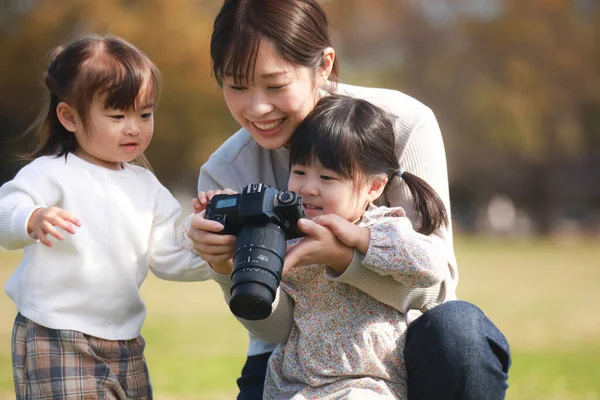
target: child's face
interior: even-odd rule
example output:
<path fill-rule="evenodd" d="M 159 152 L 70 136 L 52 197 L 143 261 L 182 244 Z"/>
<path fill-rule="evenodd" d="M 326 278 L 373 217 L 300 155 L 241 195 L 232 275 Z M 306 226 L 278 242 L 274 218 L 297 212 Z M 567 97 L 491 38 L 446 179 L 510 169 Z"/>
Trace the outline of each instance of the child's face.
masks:
<path fill-rule="evenodd" d="M 303 205 L 308 218 L 312 219 L 320 215 L 331 214 L 336 214 L 351 222 L 355 222 L 360 219 L 369 202 L 374 200 L 374 194 L 371 182 L 353 184 L 351 179 L 342 178 L 334 171 L 325 168 L 317 161 L 314 165 L 306 166 L 296 164 L 292 166 L 290 177 L 288 183 L 288 189 L 295 192 L 303 197 Z"/>
<path fill-rule="evenodd" d="M 104 98 L 98 96 L 92 103 L 87 121 L 87 130 L 83 125 L 78 117 L 77 129 L 74 133 L 80 148 L 74 154 L 91 163 L 111 169 L 122 169 L 121 163 L 131 161 L 142 154 L 148 146 L 153 135 L 154 121 L 153 115 L 154 107 L 152 96 L 141 96 L 136 103 L 136 109 L 120 110 L 104 108 Z"/>

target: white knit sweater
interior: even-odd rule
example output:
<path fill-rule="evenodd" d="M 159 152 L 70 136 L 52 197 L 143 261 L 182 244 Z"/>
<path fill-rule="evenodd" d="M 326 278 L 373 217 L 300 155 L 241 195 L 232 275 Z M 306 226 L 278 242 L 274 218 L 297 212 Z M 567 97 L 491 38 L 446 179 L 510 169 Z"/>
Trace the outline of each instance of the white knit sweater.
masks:
<path fill-rule="evenodd" d="M 439 126 L 431 109 L 414 99 L 398 91 L 339 84 L 335 89 L 327 88 L 338 93 L 365 99 L 382 108 L 395 117 L 396 151 L 402 168 L 426 180 L 436 191 L 443 201 L 450 216 L 450 204 L 445 150 Z M 268 150 L 262 148 L 245 129 L 240 129 L 219 148 L 201 168 L 198 184 L 199 191 L 227 188 L 239 191 L 248 184 L 261 182 L 282 190 L 286 189 L 289 176 L 289 149 Z M 362 256 L 357 251 L 353 261 L 346 271 L 336 279 L 358 288 L 376 299 L 405 313 L 412 309 L 424 311 L 443 301 L 456 299 L 455 291 L 458 279 L 457 267 L 453 249 L 451 222 L 448 227 L 435 233 L 445 242 L 448 262 L 448 275 L 441 284 L 425 289 L 408 288 L 390 277 L 377 274 L 362 265 Z M 276 347 L 272 342 L 286 343 L 293 321 L 293 304 L 275 304 L 276 311 L 265 321 L 242 321 L 251 333 L 248 355 L 254 355 L 271 351 Z M 406 185 L 397 181 L 390 184 L 384 195 L 378 199 L 377 204 L 404 208 L 410 221 L 417 222 L 412 197 Z M 221 285 L 226 298 L 229 300 L 230 276 L 220 275 L 209 269 L 210 276 Z M 275 301 L 288 301 L 286 297 L 280 296 Z M 269 325 L 276 329 L 266 329 Z"/>
<path fill-rule="evenodd" d="M 182 247 L 176 237 L 174 224 L 180 212 L 180 205 L 149 170 L 127 163 L 122 170 L 110 170 L 87 162 L 70 153 L 66 157 L 40 157 L 21 169 L 15 178 L 0 187 L 0 246 L 10 249 L 24 249 L 24 259 L 7 282 L 5 290 L 23 316 L 41 325 L 54 329 L 75 330 L 104 339 L 115 340 L 131 339 L 138 336 L 146 313 L 145 304 L 139 295 L 139 289 L 147 275 L 149 267 L 159 278 L 174 280 L 207 280 L 206 264 L 194 253 Z M 78 218 L 82 224 L 73 235 L 64 231 L 64 240 L 60 241 L 50 236 L 54 246 L 48 247 L 30 237 L 26 228 L 29 217 L 36 208 L 52 206 L 63 208 Z"/>

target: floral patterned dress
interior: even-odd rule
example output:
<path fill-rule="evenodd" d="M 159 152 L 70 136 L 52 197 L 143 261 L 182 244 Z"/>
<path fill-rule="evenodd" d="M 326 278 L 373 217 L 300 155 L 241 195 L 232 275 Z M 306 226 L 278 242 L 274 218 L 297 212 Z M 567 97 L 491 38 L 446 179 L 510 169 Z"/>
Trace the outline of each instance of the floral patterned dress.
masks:
<path fill-rule="evenodd" d="M 287 344 L 278 346 L 270 358 L 265 386 L 264 399 L 407 399 L 406 376 L 403 353 L 407 324 L 406 315 L 366 294 L 353 286 L 332 280 L 331 271 L 324 264 L 291 269 L 281 280 L 281 289 L 295 301 L 294 324 Z M 415 233 L 402 208 L 371 207 L 365 214 L 358 225 L 370 228 L 371 238 L 363 263 L 382 275 L 387 275 L 409 287 L 429 287 L 443 280 L 448 270 L 444 244 L 434 238 Z"/>

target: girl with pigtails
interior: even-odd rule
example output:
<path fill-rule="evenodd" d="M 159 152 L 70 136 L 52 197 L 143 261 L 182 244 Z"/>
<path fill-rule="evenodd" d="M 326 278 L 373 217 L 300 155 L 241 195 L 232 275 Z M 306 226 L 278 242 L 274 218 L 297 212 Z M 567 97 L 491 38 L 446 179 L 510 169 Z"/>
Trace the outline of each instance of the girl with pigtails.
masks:
<path fill-rule="evenodd" d="M 322 98 L 297 128 L 289 143 L 291 172 L 287 187 L 301 196 L 308 219 L 331 230 L 343 244 L 364 253 L 363 264 L 377 274 L 388 276 L 409 288 L 425 288 L 435 286 L 445 279 L 447 273 L 445 243 L 431 233 L 448 225 L 447 213 L 441 199 L 426 182 L 401 168 L 394 151 L 393 122 L 385 112 L 367 101 L 351 97 L 333 94 Z M 277 306 L 290 305 L 287 309 L 274 308 L 272 316 L 262 321 L 241 321 L 259 337 L 272 338 L 280 334 L 279 345 L 270 357 L 263 399 L 407 399 L 406 371 L 403 353 L 407 324 L 407 315 L 377 300 L 354 286 L 335 280 L 343 271 L 323 264 L 291 267 L 284 271 L 279 290 Z M 414 207 L 421 223 L 414 228 L 402 207 L 375 206 L 374 202 L 385 192 L 391 183 L 402 181 L 414 195 Z M 426 305 L 411 304 L 407 307 L 426 311 L 438 304 L 433 302 Z M 291 319 L 293 323 L 290 330 L 283 324 Z M 282 301 L 288 295 L 291 301 Z"/>

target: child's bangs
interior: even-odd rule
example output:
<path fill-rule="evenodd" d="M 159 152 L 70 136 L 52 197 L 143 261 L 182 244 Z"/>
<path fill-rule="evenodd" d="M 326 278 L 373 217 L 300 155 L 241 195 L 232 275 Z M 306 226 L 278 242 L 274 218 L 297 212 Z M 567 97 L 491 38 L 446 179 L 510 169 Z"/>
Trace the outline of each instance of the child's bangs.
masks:
<path fill-rule="evenodd" d="M 354 155 L 356 151 L 355 146 L 340 133 L 331 130 L 332 126 L 322 126 L 316 127 L 306 126 L 306 129 L 300 129 L 296 131 L 292 139 L 290 158 L 290 163 L 308 166 L 314 165 L 318 162 L 325 168 L 335 172 L 345 179 L 354 179 L 356 168 L 354 160 Z"/>
<path fill-rule="evenodd" d="M 141 59 L 128 58 L 124 54 L 125 58 L 119 60 L 103 57 L 89 60 L 89 65 L 82 74 L 83 84 L 87 85 L 86 91 L 91 98 L 99 95 L 104 98 L 104 108 L 124 110 L 135 109 L 138 102 L 142 99 L 155 104 L 159 96 L 159 75 L 153 66 L 149 65 Z"/>

